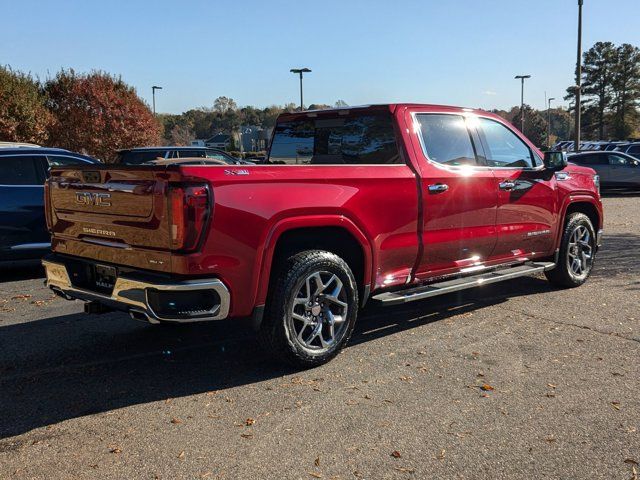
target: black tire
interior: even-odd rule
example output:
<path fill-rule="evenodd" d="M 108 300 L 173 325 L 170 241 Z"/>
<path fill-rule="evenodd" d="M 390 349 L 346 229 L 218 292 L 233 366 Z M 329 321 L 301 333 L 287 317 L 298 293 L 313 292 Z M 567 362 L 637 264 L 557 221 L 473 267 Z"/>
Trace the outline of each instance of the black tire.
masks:
<path fill-rule="evenodd" d="M 298 253 L 275 266 L 276 270 L 272 278 L 264 316 L 259 331 L 260 342 L 269 353 L 298 368 L 310 368 L 324 364 L 336 356 L 349 341 L 356 321 L 358 310 L 358 291 L 353 274 L 347 263 L 341 257 L 326 251 L 312 250 Z M 320 294 L 311 293 L 318 290 L 319 282 L 325 286 Z M 331 334 L 336 335 L 330 344 L 325 340 L 325 335 L 329 338 Z M 307 345 L 304 337 L 312 338 Z M 339 305 L 336 301 L 347 306 Z"/>
<path fill-rule="evenodd" d="M 593 268 L 597 248 L 596 245 L 596 236 L 594 228 L 589 218 L 585 214 L 579 213 L 571 213 L 567 219 L 562 237 L 557 266 L 552 270 L 545 272 L 546 277 L 552 284 L 566 288 L 573 288 L 584 284 L 590 275 Z M 586 232 L 589 238 L 585 237 L 576 246 L 573 241 L 576 239 L 577 232 Z M 579 275 L 571 266 L 577 257 L 581 266 Z M 582 258 L 582 253 L 587 253 L 584 265 L 580 260 Z"/>

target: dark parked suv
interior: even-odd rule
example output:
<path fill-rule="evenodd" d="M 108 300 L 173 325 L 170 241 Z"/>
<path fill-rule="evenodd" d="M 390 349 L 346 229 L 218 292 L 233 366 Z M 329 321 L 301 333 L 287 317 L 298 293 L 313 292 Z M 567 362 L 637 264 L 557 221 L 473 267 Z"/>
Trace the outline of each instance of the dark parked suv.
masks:
<path fill-rule="evenodd" d="M 197 158 L 206 158 L 223 161 L 231 165 L 247 163 L 229 155 L 221 150 L 204 147 L 198 147 L 161 146 L 157 147 L 141 147 L 129 149 L 125 149 L 118 151 L 118 159 L 116 163 L 126 165 L 139 165 L 148 163 L 158 159 Z"/>
<path fill-rule="evenodd" d="M 0 265 L 25 260 L 38 259 L 50 250 L 50 237 L 46 227 L 45 219 L 43 186 L 51 167 L 100 163 L 93 158 L 61 149 L 22 147 L 18 148 L 0 148 Z"/>

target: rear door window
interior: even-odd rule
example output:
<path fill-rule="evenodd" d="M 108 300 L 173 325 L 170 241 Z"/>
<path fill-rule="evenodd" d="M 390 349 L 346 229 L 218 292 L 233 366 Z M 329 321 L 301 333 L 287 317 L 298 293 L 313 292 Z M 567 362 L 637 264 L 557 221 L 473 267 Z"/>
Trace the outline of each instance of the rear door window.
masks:
<path fill-rule="evenodd" d="M 204 158 L 205 156 L 205 152 L 206 151 L 202 150 L 192 149 L 194 150 L 178 150 L 177 152 L 178 154 L 178 158 Z"/>
<path fill-rule="evenodd" d="M 577 164 L 582 165 L 604 165 L 608 164 L 607 155 L 592 154 L 588 155 L 581 155 L 574 157 L 570 157 L 570 161 Z"/>
<path fill-rule="evenodd" d="M 619 155 L 611 154 L 609 156 L 608 154 L 609 163 L 610 165 L 617 166 L 629 166 L 631 163 L 628 158 L 623 157 Z"/>
<path fill-rule="evenodd" d="M 279 123 L 276 127 L 270 151 L 268 163 L 277 164 L 328 164 L 332 165 L 349 164 L 399 164 L 404 162 L 398 152 L 393 124 L 390 115 L 366 114 L 367 115 L 338 116 L 334 118 L 321 117 L 316 119 L 307 118 Z"/>
<path fill-rule="evenodd" d="M 235 162 L 229 157 L 219 152 L 211 151 L 207 150 L 206 153 L 206 158 L 221 161 L 228 164 L 235 164 Z"/>
<path fill-rule="evenodd" d="M 464 117 L 460 115 L 438 114 L 417 114 L 416 119 L 419 126 L 421 139 L 426 155 L 431 161 L 445 165 L 453 166 L 472 165 L 477 165 L 476 155 Z"/>
<path fill-rule="evenodd" d="M 35 186 L 44 184 L 44 180 L 38 157 L 34 156 L 24 156 L 12 156 L 0 157 L 0 185 L 21 186 Z"/>

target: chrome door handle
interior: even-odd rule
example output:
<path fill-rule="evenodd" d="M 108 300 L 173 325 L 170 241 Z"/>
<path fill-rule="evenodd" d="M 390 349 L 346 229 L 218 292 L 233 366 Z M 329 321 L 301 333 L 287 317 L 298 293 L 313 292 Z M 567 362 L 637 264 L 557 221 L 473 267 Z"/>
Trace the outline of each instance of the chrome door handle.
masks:
<path fill-rule="evenodd" d="M 503 181 L 505 182 L 501 182 L 499 185 L 500 190 L 504 190 L 508 191 L 512 190 L 516 187 L 516 183 L 512 181 Z"/>
<path fill-rule="evenodd" d="M 431 193 L 439 193 L 446 192 L 449 188 L 447 184 L 437 183 L 438 184 L 433 184 L 428 186 L 428 191 Z"/>

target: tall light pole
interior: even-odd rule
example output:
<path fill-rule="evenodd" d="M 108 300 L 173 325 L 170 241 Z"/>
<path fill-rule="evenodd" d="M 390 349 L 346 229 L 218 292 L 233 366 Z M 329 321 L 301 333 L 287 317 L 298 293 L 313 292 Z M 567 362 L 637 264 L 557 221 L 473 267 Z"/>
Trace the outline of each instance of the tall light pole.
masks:
<path fill-rule="evenodd" d="M 575 109 L 575 114 L 574 151 L 578 152 L 579 150 L 581 130 L 581 73 L 582 67 L 581 62 L 582 58 L 582 12 L 583 0 L 578 0 L 578 27 L 577 50 L 576 79 L 576 83 L 575 94 L 576 98 Z"/>
<path fill-rule="evenodd" d="M 521 131 L 524 135 L 524 126 L 525 122 L 524 115 L 524 80 L 532 77 L 530 76 L 532 75 L 518 75 L 513 78 L 522 80 L 521 81 L 521 106 L 520 110 L 521 120 Z"/>
<path fill-rule="evenodd" d="M 156 115 L 155 96 L 155 91 L 158 90 L 162 89 L 162 87 L 160 86 L 152 86 L 152 90 L 153 106 L 153 113 L 155 117 Z"/>
<path fill-rule="evenodd" d="M 303 103 L 303 73 L 308 73 L 312 71 L 311 69 L 304 67 L 306 68 L 296 69 L 291 69 L 290 72 L 293 73 L 299 74 L 300 88 L 300 110 L 301 112 L 304 108 Z"/>
<path fill-rule="evenodd" d="M 551 117 L 550 115 L 551 101 L 556 99 L 554 97 L 550 97 L 549 99 L 548 97 L 548 112 L 547 110 L 548 116 L 548 122 L 547 139 L 547 143 L 549 148 L 551 148 L 550 136 L 551 132 Z"/>

